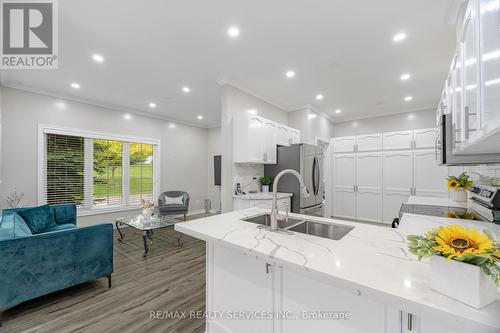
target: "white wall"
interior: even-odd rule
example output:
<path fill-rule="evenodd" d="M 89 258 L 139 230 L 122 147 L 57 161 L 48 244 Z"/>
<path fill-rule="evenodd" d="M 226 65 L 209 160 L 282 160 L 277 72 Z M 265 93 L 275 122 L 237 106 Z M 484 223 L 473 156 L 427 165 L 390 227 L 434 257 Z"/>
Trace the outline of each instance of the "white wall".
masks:
<path fill-rule="evenodd" d="M 222 212 L 227 212 L 232 210 L 232 198 L 234 191 L 234 182 L 239 176 L 240 166 L 234 166 L 233 159 L 233 144 L 232 121 L 235 114 L 251 110 L 255 110 L 257 114 L 265 118 L 279 122 L 286 125 L 288 124 L 288 113 L 285 111 L 256 97 L 244 92 L 239 89 L 229 85 L 222 86 L 221 133 L 223 159 L 222 166 L 222 191 L 221 196 L 222 208 Z M 264 174 L 264 169 L 262 164 L 252 171 L 256 174 L 244 177 L 257 177 Z"/>
<path fill-rule="evenodd" d="M 159 139 L 161 143 L 161 156 L 160 191 L 169 190 L 185 190 L 191 195 L 190 210 L 202 210 L 204 201 L 207 196 L 207 180 L 208 168 L 207 163 L 208 133 L 207 129 L 176 124 L 172 129 L 169 122 L 133 114 L 130 120 L 123 119 L 124 113 L 89 105 L 21 91 L 4 87 L 2 96 L 3 126 L 1 138 L 3 182 L 0 186 L 0 205 L 5 206 L 5 197 L 14 189 L 25 194 L 23 205 L 28 206 L 37 204 L 37 132 L 38 124 L 45 124 L 89 130 Z M 110 222 L 117 216 L 122 216 L 131 212 L 124 212 L 116 214 L 106 214 L 81 218 L 78 223 L 89 224 L 97 222 Z"/>
<path fill-rule="evenodd" d="M 302 110 L 294 111 L 289 113 L 289 126 L 301 130 L 301 142 L 312 144 L 316 144 L 317 138 L 324 138 L 328 139 L 334 136 L 334 125 L 327 117 L 320 113 L 307 109 Z"/>
<path fill-rule="evenodd" d="M 354 121 L 340 122 L 334 124 L 334 137 L 358 135 L 394 131 L 415 129 L 424 128 L 436 127 L 436 109 L 430 109 L 423 111 L 404 113 L 393 115 L 363 119 Z"/>
<path fill-rule="evenodd" d="M 207 156 L 208 160 L 208 181 L 207 196 L 211 201 L 212 205 L 211 210 L 214 211 L 220 211 L 221 195 L 221 186 L 214 186 L 214 168 L 213 157 L 216 155 L 222 155 L 221 130 L 220 126 L 216 128 L 212 128 L 208 130 L 208 152 Z"/>

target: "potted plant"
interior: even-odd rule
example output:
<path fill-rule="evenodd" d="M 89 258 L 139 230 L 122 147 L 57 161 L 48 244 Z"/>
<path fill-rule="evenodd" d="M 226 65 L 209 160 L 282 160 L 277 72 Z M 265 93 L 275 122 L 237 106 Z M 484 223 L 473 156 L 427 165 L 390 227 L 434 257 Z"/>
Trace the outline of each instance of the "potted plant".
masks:
<path fill-rule="evenodd" d="M 430 230 L 422 236 L 414 235 L 407 236 L 409 251 L 418 256 L 419 261 L 423 258 L 430 257 L 430 287 L 443 294 L 475 308 L 479 309 L 495 301 L 497 288 L 500 284 L 500 243 L 486 230 L 480 232 L 474 228 L 466 228 L 459 225 L 449 225 Z"/>
<path fill-rule="evenodd" d="M 467 196 L 466 189 L 473 185 L 473 183 L 470 179 L 469 175 L 463 171 L 458 177 L 454 176 L 447 177 L 448 185 L 448 189 L 452 191 L 452 200 L 459 202 L 463 202 L 467 201 Z"/>
<path fill-rule="evenodd" d="M 268 176 L 263 176 L 259 178 L 259 181 L 262 186 L 262 192 L 267 193 L 269 192 L 269 187 L 272 182 L 272 177 Z"/>

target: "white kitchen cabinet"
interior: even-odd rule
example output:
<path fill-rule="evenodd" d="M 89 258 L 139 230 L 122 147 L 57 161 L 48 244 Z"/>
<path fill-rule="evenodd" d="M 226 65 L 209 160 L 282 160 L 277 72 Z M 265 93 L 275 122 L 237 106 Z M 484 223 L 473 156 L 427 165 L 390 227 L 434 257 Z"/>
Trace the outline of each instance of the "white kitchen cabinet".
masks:
<path fill-rule="evenodd" d="M 386 309 L 384 305 L 335 287 L 329 284 L 314 280 L 296 272 L 285 268 L 279 268 L 275 280 L 281 282 L 281 286 L 277 289 L 278 311 L 282 313 L 292 313 L 296 314 L 309 313 L 317 313 L 317 311 L 342 311 L 350 314 L 350 318 L 346 320 L 317 320 L 302 318 L 295 320 L 282 320 L 278 323 L 276 332 L 293 333 L 298 332 L 330 333 L 334 332 L 351 333 L 369 332 L 374 333 L 400 332 L 397 320 L 386 320 Z"/>
<path fill-rule="evenodd" d="M 434 148 L 436 145 L 436 141 L 438 133 L 438 132 L 437 128 L 424 128 L 426 129 L 422 129 L 414 130 L 414 148 L 417 149 Z"/>
<path fill-rule="evenodd" d="M 500 32 L 500 0 L 479 0 L 480 45 L 480 51 L 481 57 L 480 66 L 481 90 L 480 121 L 480 126 L 485 134 L 491 132 L 500 127 Z"/>
<path fill-rule="evenodd" d="M 267 120 L 263 120 L 263 141 L 262 143 L 264 155 L 264 164 L 276 164 L 277 158 L 277 144 L 278 130 L 277 126 L 274 122 Z"/>
<path fill-rule="evenodd" d="M 397 150 L 412 149 L 413 133 L 411 129 L 407 131 L 385 132 L 383 134 L 383 150 Z"/>
<path fill-rule="evenodd" d="M 383 190 L 383 223 L 391 224 L 394 219 L 399 217 L 399 213 L 402 203 L 407 202 L 410 196 L 410 189 L 406 190 Z"/>
<path fill-rule="evenodd" d="M 382 146 L 382 134 L 378 133 L 376 134 L 365 135 L 357 136 L 356 139 L 357 151 L 361 152 L 372 151 L 377 151 L 381 150 Z"/>
<path fill-rule="evenodd" d="M 462 60 L 462 52 L 459 47 L 459 52 L 456 54 L 452 64 L 452 80 L 453 84 L 452 113 L 452 152 L 457 153 L 461 148 L 463 144 L 464 137 L 463 112 L 463 92 L 462 85 L 463 87 Z"/>
<path fill-rule="evenodd" d="M 272 273 L 267 263 L 259 260 L 254 256 L 243 255 L 233 250 L 220 246 L 207 245 L 207 282 L 210 286 L 207 296 L 207 311 L 213 313 L 220 311 L 226 314 L 230 312 L 235 313 L 242 311 L 243 313 L 273 311 L 272 292 Z M 234 319 L 222 317 L 207 320 L 207 332 L 227 332 L 250 333 L 260 332 L 265 333 L 272 332 L 272 321 L 259 318 L 251 319 Z"/>
<path fill-rule="evenodd" d="M 382 223 L 382 191 L 375 189 L 367 189 L 358 187 L 356 193 L 356 219 L 362 221 Z"/>
<path fill-rule="evenodd" d="M 283 146 L 289 146 L 291 143 L 291 134 L 288 128 L 289 127 L 287 127 L 283 125 L 277 125 L 277 144 Z"/>
<path fill-rule="evenodd" d="M 291 144 L 297 144 L 301 143 L 301 134 L 299 130 L 291 128 L 289 128 L 290 133 L 291 137 L 291 139 L 290 137 Z"/>
<path fill-rule="evenodd" d="M 374 189 L 381 189 L 382 185 L 382 154 L 379 152 L 375 153 L 360 153 L 356 154 L 356 163 L 355 168 L 356 176 L 356 181 L 355 185 L 361 188 Z"/>
<path fill-rule="evenodd" d="M 423 151 L 415 151 L 413 160 L 414 162 L 414 195 L 427 196 L 448 197 L 447 185 L 448 169 L 446 166 L 440 166 L 435 163 L 435 154 L 434 150 L 425 150 Z"/>
<path fill-rule="evenodd" d="M 412 151 L 395 151 L 391 152 L 383 152 L 383 190 L 410 191 L 413 185 L 413 156 Z"/>
<path fill-rule="evenodd" d="M 355 152 L 356 138 L 355 136 L 350 136 L 348 137 L 343 137 L 333 138 L 332 142 L 333 144 L 333 153 L 344 153 Z"/>
<path fill-rule="evenodd" d="M 356 219 L 356 194 L 353 187 L 347 187 L 337 186 L 333 188 L 332 200 L 332 204 L 333 216 L 343 218 L 352 219 Z"/>
<path fill-rule="evenodd" d="M 355 174 L 356 170 L 356 154 L 336 154 L 332 156 L 333 168 L 333 182 L 334 186 L 339 186 L 354 187 L 356 184 Z"/>

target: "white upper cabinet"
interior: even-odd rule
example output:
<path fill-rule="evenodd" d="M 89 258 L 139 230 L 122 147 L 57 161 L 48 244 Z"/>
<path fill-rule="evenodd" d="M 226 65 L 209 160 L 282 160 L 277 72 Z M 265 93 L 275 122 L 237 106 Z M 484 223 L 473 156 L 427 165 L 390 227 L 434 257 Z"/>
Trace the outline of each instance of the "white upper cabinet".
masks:
<path fill-rule="evenodd" d="M 333 164 L 333 183 L 335 187 L 340 187 L 338 186 L 353 188 L 356 183 L 356 158 L 355 154 L 337 154 L 333 156 L 332 160 Z"/>
<path fill-rule="evenodd" d="M 254 115 L 249 115 L 245 113 L 241 113 L 234 116 L 233 121 L 233 161 L 236 163 L 251 163 L 276 164 L 276 160 L 277 145 L 289 145 L 293 143 L 299 143 L 300 139 L 300 131 L 283 125 L 273 121 Z"/>
<path fill-rule="evenodd" d="M 414 130 L 414 148 L 418 149 L 427 148 L 434 148 L 436 145 L 437 136 L 438 132 L 437 128 L 428 128 L 424 129 Z"/>
<path fill-rule="evenodd" d="M 413 158 L 412 151 L 396 151 L 392 152 L 383 152 L 383 186 L 384 190 L 389 190 L 410 191 L 413 184 Z"/>
<path fill-rule="evenodd" d="M 383 150 L 398 150 L 411 149 L 412 147 L 413 133 L 411 129 L 407 131 L 387 132 L 383 133 Z"/>
<path fill-rule="evenodd" d="M 341 137 L 335 138 L 332 140 L 333 144 L 333 152 L 336 153 L 355 152 L 356 138 L 355 136 L 350 136 L 348 137 Z"/>
<path fill-rule="evenodd" d="M 364 135 L 358 136 L 356 138 L 357 151 L 361 152 L 370 151 L 377 151 L 381 150 L 382 146 L 382 135 L 380 134 L 372 134 L 368 135 Z"/>
<path fill-rule="evenodd" d="M 479 16 L 480 28 L 480 46 L 481 62 L 480 60 L 481 86 L 482 93 L 481 102 L 480 124 L 486 133 L 491 132 L 491 130 L 500 127 L 500 0 L 480 0 Z"/>
<path fill-rule="evenodd" d="M 380 189 L 382 186 L 382 153 L 358 153 L 356 157 L 356 183 L 358 187 L 363 188 Z"/>
<path fill-rule="evenodd" d="M 446 179 L 448 175 L 448 168 L 445 166 L 440 166 L 435 163 L 435 151 L 433 150 L 414 151 L 414 190 L 416 195 L 446 197 L 448 195 Z M 434 193 L 434 195 L 430 194 Z"/>

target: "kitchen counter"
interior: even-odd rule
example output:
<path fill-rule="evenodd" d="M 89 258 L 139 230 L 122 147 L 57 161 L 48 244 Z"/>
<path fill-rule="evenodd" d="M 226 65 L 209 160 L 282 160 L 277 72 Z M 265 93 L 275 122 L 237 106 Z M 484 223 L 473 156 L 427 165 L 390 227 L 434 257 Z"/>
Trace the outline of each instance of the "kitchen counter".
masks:
<path fill-rule="evenodd" d="M 256 193 L 251 193 L 239 195 L 233 195 L 234 200 L 235 199 L 250 200 L 272 200 L 273 197 L 272 192 L 266 192 L 268 193 L 263 192 L 260 192 Z M 277 198 L 279 199 L 283 199 L 292 197 L 294 195 L 291 193 L 286 193 L 278 192 L 277 194 Z"/>
<path fill-rule="evenodd" d="M 263 209 L 251 208 L 245 210 L 232 212 L 182 223 L 175 226 L 176 230 L 212 244 L 225 247 L 242 254 L 250 255 L 265 261 L 297 272 L 311 279 L 323 282 L 351 293 L 413 314 L 423 318 L 428 318 L 463 329 L 464 332 L 485 333 L 500 332 L 500 302 L 498 301 L 480 310 L 475 309 L 436 292 L 429 288 L 430 272 L 428 260 L 419 261 L 407 251 L 406 235 L 412 233 L 422 233 L 440 224 L 457 223 L 467 225 L 474 222 L 407 214 L 403 215 L 400 229 L 395 229 L 358 223 L 306 216 L 308 220 L 352 226 L 353 230 L 339 241 L 298 233 L 288 234 L 272 232 L 258 228 L 256 224 L 241 220 L 268 212 Z M 495 235 L 500 235 L 500 225 L 485 224 Z M 290 218 L 302 218 L 303 216 L 291 213 Z"/>
<path fill-rule="evenodd" d="M 410 196 L 406 203 L 408 204 L 423 205 L 439 206 L 448 207 L 467 208 L 468 206 L 467 202 L 459 202 L 452 200 L 448 198 L 426 197 L 424 196 Z"/>

